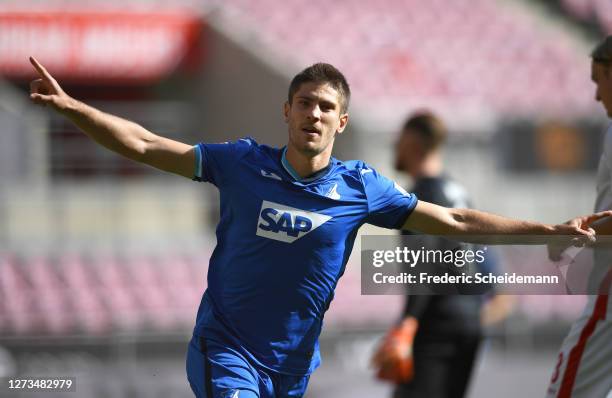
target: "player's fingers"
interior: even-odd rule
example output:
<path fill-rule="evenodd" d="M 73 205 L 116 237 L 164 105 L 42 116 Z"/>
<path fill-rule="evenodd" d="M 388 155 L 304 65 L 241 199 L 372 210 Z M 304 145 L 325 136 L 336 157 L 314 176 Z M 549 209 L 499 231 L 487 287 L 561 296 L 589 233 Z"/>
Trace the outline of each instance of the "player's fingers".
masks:
<path fill-rule="evenodd" d="M 379 368 L 380 369 L 385 368 L 390 366 L 390 364 L 393 364 L 394 360 L 392 357 L 389 357 L 387 356 L 383 358 L 376 362 L 375 368 Z"/>
<path fill-rule="evenodd" d="M 29 57 L 31 63 L 37 71 L 39 75 L 48 80 L 51 81 L 53 80 L 52 76 L 49 73 L 44 66 L 41 65 L 35 58 L 31 56 L 30 59 Z"/>
<path fill-rule="evenodd" d="M 34 93 L 38 91 L 38 87 L 40 86 L 41 79 L 36 79 L 30 82 L 30 93 Z"/>
<path fill-rule="evenodd" d="M 388 348 L 383 346 L 376 353 L 372 359 L 372 363 L 377 367 L 379 367 L 388 362 L 392 356 Z"/>
<path fill-rule="evenodd" d="M 401 377 L 400 376 L 398 366 L 398 361 L 393 360 L 384 363 L 380 366 L 379 373 L 379 374 L 384 375 L 386 375 L 386 378 L 396 380 Z"/>
<path fill-rule="evenodd" d="M 580 232 L 584 232 L 584 234 L 580 236 L 577 236 L 571 239 L 571 242 L 572 246 L 577 247 L 583 247 L 588 244 L 591 243 L 595 242 L 595 236 L 592 234 L 587 234 L 585 230 Z"/>
<path fill-rule="evenodd" d="M 587 224 L 597 221 L 604 218 L 612 216 L 612 211 L 607 210 L 609 211 L 604 211 L 592 214 L 586 217 L 585 218 L 584 222 Z"/>
<path fill-rule="evenodd" d="M 53 104 L 53 96 L 49 95 L 45 95 L 36 93 L 32 93 L 30 96 L 31 100 L 37 104 L 43 105 L 52 104 Z"/>
<path fill-rule="evenodd" d="M 574 234 L 578 235 L 582 235 L 583 238 L 591 239 L 594 238 L 595 234 L 596 234 L 594 229 L 590 228 L 587 223 L 585 223 L 575 227 L 575 232 Z"/>
<path fill-rule="evenodd" d="M 372 368 L 381 368 L 385 362 L 385 358 L 383 356 L 379 355 L 375 356 L 371 359 L 370 364 Z"/>
<path fill-rule="evenodd" d="M 597 234 L 595 230 L 593 228 L 589 227 L 588 229 L 589 233 L 590 233 L 589 238 L 585 245 L 589 246 L 596 243 L 598 238 L 597 239 Z"/>
<path fill-rule="evenodd" d="M 31 57 L 30 56 L 30 60 L 32 64 L 43 78 L 43 80 L 49 84 L 51 90 L 58 94 L 64 93 L 60 86 L 57 82 L 46 69 L 46 68 L 39 63 L 35 58 Z"/>
<path fill-rule="evenodd" d="M 43 79 L 37 79 L 30 82 L 30 93 L 32 93 L 47 94 L 46 90 L 42 90 L 44 89 L 44 83 Z"/>

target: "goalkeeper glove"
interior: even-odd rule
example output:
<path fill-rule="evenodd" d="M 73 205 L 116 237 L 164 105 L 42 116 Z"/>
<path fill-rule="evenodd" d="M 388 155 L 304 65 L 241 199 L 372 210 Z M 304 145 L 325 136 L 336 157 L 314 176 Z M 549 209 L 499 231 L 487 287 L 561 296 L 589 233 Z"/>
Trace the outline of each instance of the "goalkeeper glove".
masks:
<path fill-rule="evenodd" d="M 414 338 L 418 327 L 418 322 L 416 318 L 412 317 L 408 317 L 402 321 L 399 325 L 392 328 L 383 339 L 374 356 L 372 362 L 376 370 L 376 375 L 378 379 L 399 384 L 408 382 L 412 380 L 414 373 L 414 368 L 412 350 Z"/>

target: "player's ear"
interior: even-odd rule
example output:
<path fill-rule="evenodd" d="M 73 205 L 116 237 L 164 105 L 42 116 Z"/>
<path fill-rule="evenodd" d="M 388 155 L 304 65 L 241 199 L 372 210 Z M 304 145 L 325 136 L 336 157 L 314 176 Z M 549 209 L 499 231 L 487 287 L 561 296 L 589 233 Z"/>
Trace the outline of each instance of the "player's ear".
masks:
<path fill-rule="evenodd" d="M 340 123 L 337 130 L 336 131 L 337 134 L 341 134 L 347 126 L 349 117 L 348 113 L 346 113 L 340 116 Z"/>
<path fill-rule="evenodd" d="M 289 113 L 291 105 L 290 105 L 288 101 L 284 103 L 283 108 L 283 109 L 284 120 L 287 124 L 289 120 Z"/>

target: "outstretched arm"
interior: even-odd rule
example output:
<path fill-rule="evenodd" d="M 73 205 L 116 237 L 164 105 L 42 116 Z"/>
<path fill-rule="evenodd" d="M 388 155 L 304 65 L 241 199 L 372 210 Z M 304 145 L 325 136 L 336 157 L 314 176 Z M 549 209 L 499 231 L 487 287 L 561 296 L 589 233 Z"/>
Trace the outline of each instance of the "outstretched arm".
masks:
<path fill-rule="evenodd" d="M 596 221 L 612 215 L 612 211 L 601 212 L 588 216 L 575 218 L 563 224 L 551 225 L 535 222 L 516 220 L 471 209 L 461 209 L 447 208 L 419 200 L 415 209 L 405 222 L 402 229 L 413 230 L 428 234 L 439 235 L 569 235 L 580 236 L 590 240 L 594 239 L 595 231 L 589 226 Z"/>
<path fill-rule="evenodd" d="M 88 136 L 101 145 L 115 152 L 128 158 L 154 167 L 169 172 L 181 175 L 189 178 L 193 177 L 195 162 L 195 154 L 192 146 L 156 135 L 135 123 L 103 112 L 85 104 L 67 95 L 58 83 L 41 64 L 30 56 L 30 60 L 40 77 L 30 83 L 30 98 L 37 104 L 48 105 L 69 119 Z"/>

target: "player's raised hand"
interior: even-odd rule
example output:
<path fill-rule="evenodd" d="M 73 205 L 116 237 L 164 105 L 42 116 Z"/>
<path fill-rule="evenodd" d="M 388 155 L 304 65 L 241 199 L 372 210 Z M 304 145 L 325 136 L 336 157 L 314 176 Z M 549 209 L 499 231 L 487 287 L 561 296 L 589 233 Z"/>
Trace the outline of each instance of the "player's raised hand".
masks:
<path fill-rule="evenodd" d="M 62 89 L 55 79 L 51 75 L 34 57 L 29 57 L 31 63 L 38 73 L 40 77 L 34 80 L 30 83 L 30 97 L 33 102 L 42 105 L 50 105 L 59 111 L 63 110 L 71 99 Z"/>

